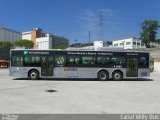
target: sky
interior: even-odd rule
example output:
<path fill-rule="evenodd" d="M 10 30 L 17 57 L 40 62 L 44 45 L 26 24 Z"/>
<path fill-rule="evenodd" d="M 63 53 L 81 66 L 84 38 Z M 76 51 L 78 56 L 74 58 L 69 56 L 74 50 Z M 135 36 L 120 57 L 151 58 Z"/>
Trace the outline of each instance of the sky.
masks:
<path fill-rule="evenodd" d="M 72 45 L 77 39 L 79 43 L 88 43 L 89 39 L 89 31 L 91 31 L 90 37 L 91 41 L 99 40 L 100 32 L 100 12 L 103 16 L 102 22 L 103 28 L 104 41 L 109 41 L 128 38 L 135 37 L 139 38 L 141 29 L 140 28 L 141 23 L 145 20 L 160 20 L 160 0 L 0 0 L 0 23 L 6 27 L 20 32 L 25 32 L 30 31 L 34 28 L 41 28 L 43 31 L 61 36 L 69 39 Z M 159 32 L 157 37 L 160 37 Z"/>

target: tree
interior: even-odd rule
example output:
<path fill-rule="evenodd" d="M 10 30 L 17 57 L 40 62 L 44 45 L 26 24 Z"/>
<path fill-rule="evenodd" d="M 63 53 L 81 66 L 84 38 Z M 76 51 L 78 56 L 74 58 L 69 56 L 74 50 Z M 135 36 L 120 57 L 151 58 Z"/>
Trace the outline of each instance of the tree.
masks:
<path fill-rule="evenodd" d="M 160 44 L 160 39 L 157 39 L 155 42 Z"/>
<path fill-rule="evenodd" d="M 29 49 L 33 47 L 34 44 L 33 41 L 29 40 L 24 40 L 26 39 L 22 40 L 19 40 L 15 42 L 15 45 L 18 46 L 22 47 L 29 48 Z"/>
<path fill-rule="evenodd" d="M 141 37 L 142 41 L 146 46 L 148 49 L 150 46 L 150 42 L 155 42 L 156 41 L 156 37 L 158 29 L 160 26 L 158 22 L 159 21 L 153 20 L 146 20 L 141 24 L 141 28 L 142 30 L 140 34 L 141 34 Z"/>
<path fill-rule="evenodd" d="M 56 46 L 55 49 L 66 49 L 67 47 L 68 46 L 60 45 L 58 46 Z"/>
<path fill-rule="evenodd" d="M 10 42 L 0 41 L 0 48 L 9 48 L 9 49 L 14 45 Z"/>
<path fill-rule="evenodd" d="M 107 43 L 106 41 L 107 45 L 112 45 L 112 41 L 107 41 Z"/>

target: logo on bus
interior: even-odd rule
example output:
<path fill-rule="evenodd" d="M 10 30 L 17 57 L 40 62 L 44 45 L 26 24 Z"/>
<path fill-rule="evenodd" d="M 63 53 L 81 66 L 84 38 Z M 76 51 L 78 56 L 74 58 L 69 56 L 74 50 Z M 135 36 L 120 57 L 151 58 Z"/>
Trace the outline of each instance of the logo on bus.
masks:
<path fill-rule="evenodd" d="M 29 52 L 30 51 L 24 51 L 24 55 L 27 55 Z"/>

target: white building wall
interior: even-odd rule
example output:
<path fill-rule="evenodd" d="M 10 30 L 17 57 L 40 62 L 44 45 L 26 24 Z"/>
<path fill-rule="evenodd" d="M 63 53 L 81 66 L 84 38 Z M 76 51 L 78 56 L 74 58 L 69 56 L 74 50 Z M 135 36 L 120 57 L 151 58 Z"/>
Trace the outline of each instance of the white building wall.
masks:
<path fill-rule="evenodd" d="M 26 32 L 22 33 L 22 39 L 32 40 L 31 36 L 31 32 Z"/>
<path fill-rule="evenodd" d="M 145 48 L 144 44 L 142 43 L 140 39 L 132 38 L 127 38 L 129 39 L 116 40 L 112 42 L 113 47 L 123 47 L 125 49 L 132 49 Z"/>
<path fill-rule="evenodd" d="M 153 47 L 154 46 L 156 48 L 160 48 L 160 44 L 159 43 L 151 42 L 150 41 L 150 46 Z"/>
<path fill-rule="evenodd" d="M 37 38 L 36 40 L 36 44 L 37 48 L 36 49 L 40 50 L 51 49 L 51 45 L 50 41 L 51 43 L 51 38 L 49 37 L 40 37 L 42 38 Z"/>
<path fill-rule="evenodd" d="M 93 45 L 95 50 L 97 50 L 99 48 L 103 47 L 104 43 L 103 41 L 94 41 Z"/>

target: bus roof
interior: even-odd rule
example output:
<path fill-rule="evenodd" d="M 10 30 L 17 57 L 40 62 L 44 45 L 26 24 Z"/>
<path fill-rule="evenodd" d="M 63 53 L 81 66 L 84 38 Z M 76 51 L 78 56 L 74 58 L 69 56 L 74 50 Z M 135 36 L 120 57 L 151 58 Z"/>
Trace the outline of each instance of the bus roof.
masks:
<path fill-rule="evenodd" d="M 65 52 L 70 51 L 93 51 L 91 52 L 96 51 L 99 52 L 97 51 L 101 52 L 99 51 L 107 52 L 132 52 L 145 53 L 150 53 L 148 51 L 144 51 L 132 50 L 126 50 L 122 49 L 124 50 L 120 49 L 112 49 L 106 48 L 108 49 L 103 48 L 101 49 L 96 50 L 88 49 L 69 49 L 65 50 L 67 49 L 63 50 L 51 49 L 43 50 L 29 49 L 11 49 L 11 51 L 22 51 L 26 50 L 33 51 L 67 51 Z"/>

